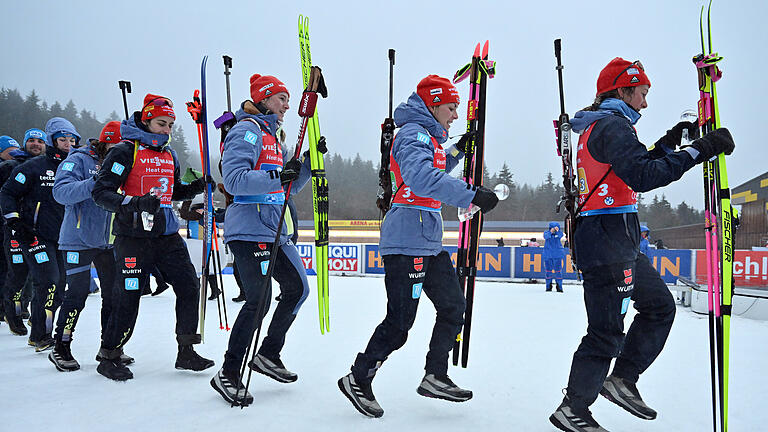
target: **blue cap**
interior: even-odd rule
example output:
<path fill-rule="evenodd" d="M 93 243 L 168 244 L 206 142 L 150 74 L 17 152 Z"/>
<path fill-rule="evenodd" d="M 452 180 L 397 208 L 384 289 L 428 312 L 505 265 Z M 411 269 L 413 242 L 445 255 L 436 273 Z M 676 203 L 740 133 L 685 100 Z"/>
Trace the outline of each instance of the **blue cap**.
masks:
<path fill-rule="evenodd" d="M 4 136 L 0 136 L 0 152 L 7 150 L 7 149 L 12 147 L 19 148 L 19 144 L 16 140 L 9 136 L 3 135 Z"/>
<path fill-rule="evenodd" d="M 47 135 L 43 130 L 35 128 L 30 128 L 32 129 L 28 129 L 25 133 L 24 140 L 24 145 L 26 146 L 27 141 L 32 138 L 40 139 L 44 141 L 48 140 L 47 139 Z"/>
<path fill-rule="evenodd" d="M 650 229 L 645 225 L 641 225 L 640 228 L 640 232 L 650 232 Z"/>
<path fill-rule="evenodd" d="M 560 226 L 558 222 L 554 222 L 554 221 L 549 223 L 549 229 L 556 228 L 554 227 L 560 228 Z"/>

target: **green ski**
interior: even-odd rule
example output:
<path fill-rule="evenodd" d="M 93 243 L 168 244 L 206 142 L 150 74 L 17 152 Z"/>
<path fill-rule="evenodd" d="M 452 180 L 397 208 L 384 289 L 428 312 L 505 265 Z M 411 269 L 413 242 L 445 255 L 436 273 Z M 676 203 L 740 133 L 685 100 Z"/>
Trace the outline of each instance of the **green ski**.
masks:
<path fill-rule="evenodd" d="M 321 334 L 330 331 L 328 270 L 328 250 L 329 236 L 328 213 L 328 184 L 324 168 L 325 138 L 320 135 L 318 114 L 316 110 L 309 122 L 308 129 L 309 151 L 312 174 L 312 181 L 315 239 L 317 283 L 320 328 Z M 310 48 L 309 29 L 309 18 L 299 14 L 298 27 L 303 83 L 306 88 L 308 82 L 312 65 Z"/>

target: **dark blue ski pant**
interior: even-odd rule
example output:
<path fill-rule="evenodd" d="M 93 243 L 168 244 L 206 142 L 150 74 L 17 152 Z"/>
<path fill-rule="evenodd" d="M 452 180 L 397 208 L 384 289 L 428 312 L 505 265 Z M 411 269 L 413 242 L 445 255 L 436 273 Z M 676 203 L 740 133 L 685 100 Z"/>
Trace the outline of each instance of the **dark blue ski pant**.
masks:
<path fill-rule="evenodd" d="M 639 254 L 636 261 L 596 267 L 584 272 L 584 298 L 588 319 L 587 331 L 573 357 L 567 392 L 572 408 L 580 410 L 588 407 L 595 401 L 609 370 L 612 359 L 617 357 L 612 374 L 635 383 L 662 351 L 673 323 L 676 307 L 669 289 L 644 254 Z M 638 311 L 625 337 L 623 321 L 631 301 L 634 301 L 634 308 Z"/>
<path fill-rule="evenodd" d="M 458 278 L 448 252 L 442 251 L 436 256 L 385 255 L 383 259 L 385 270 L 385 283 L 387 295 L 387 312 L 385 318 L 376 328 L 364 352 L 358 354 L 354 364 L 351 369 L 358 383 L 372 380 L 377 370 L 390 354 L 404 345 L 415 319 L 421 293 L 425 293 L 433 303 L 437 313 L 426 359 L 425 370 L 427 374 L 443 375 L 447 373 L 449 353 L 464 323 L 465 299 L 460 287 Z"/>
<path fill-rule="evenodd" d="M 223 369 L 230 372 L 239 373 L 245 353 L 256 329 L 256 321 L 260 306 L 262 311 L 259 322 L 267 312 L 272 299 L 271 281 L 264 286 L 273 243 L 262 243 L 243 241 L 230 241 L 227 245 L 233 253 L 246 299 L 232 327 L 227 350 L 224 357 Z M 294 321 L 299 309 L 309 295 L 309 284 L 297 248 L 290 241 L 278 248 L 272 277 L 279 283 L 281 294 L 266 335 L 258 351 L 262 355 L 270 359 L 279 359 L 281 351 L 284 345 L 287 332 Z M 260 305 L 262 299 L 266 302 Z"/>

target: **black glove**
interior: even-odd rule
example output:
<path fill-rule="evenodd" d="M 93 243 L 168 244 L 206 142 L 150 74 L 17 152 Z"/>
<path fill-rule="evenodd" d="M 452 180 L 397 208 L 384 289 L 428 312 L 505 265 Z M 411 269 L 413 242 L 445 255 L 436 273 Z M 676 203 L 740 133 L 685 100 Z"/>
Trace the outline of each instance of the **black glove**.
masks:
<path fill-rule="evenodd" d="M 35 239 L 35 232 L 17 217 L 13 217 L 15 218 L 8 219 L 7 223 L 10 229 L 14 232 L 13 237 L 19 241 L 25 244 L 29 244 L 33 243 Z"/>
<path fill-rule="evenodd" d="M 316 148 L 321 154 L 325 154 L 328 152 L 326 138 L 322 135 L 318 141 Z"/>
<path fill-rule="evenodd" d="M 190 186 L 192 186 L 195 193 L 198 194 L 202 193 L 206 191 L 206 184 L 212 184 L 212 190 L 215 190 L 216 184 L 212 177 L 209 175 L 207 176 L 198 178 L 190 183 Z"/>
<path fill-rule="evenodd" d="M 321 136 L 317 143 L 316 148 L 319 153 L 323 154 L 323 155 L 327 153 L 328 149 L 327 148 L 327 142 L 324 136 Z M 310 152 L 311 151 L 307 150 L 302 154 L 304 159 L 309 158 L 310 158 Z"/>
<path fill-rule="evenodd" d="M 469 140 L 474 136 L 474 133 L 470 133 L 468 132 L 464 134 L 463 134 L 461 138 L 459 140 L 455 145 L 455 147 L 463 153 L 466 153 L 466 145 Z"/>
<path fill-rule="evenodd" d="M 485 213 L 490 212 L 498 204 L 499 200 L 495 193 L 491 190 L 483 186 L 478 187 L 475 195 L 473 199 L 472 198 L 472 203 L 479 207 L 482 212 Z"/>
<path fill-rule="evenodd" d="M 696 122 L 681 121 L 670 129 L 666 133 L 662 140 L 666 146 L 671 150 L 675 150 L 681 143 L 682 135 L 684 130 L 688 130 L 688 139 L 692 141 L 699 137 L 699 132 L 698 123 Z"/>
<path fill-rule="evenodd" d="M 144 195 L 136 197 L 132 197 L 130 201 L 126 205 L 122 205 L 119 209 L 125 212 L 147 212 L 154 215 L 160 208 L 160 200 L 150 192 Z"/>
<path fill-rule="evenodd" d="M 281 172 L 280 175 L 281 184 L 284 185 L 293 181 L 297 179 L 301 170 L 301 162 L 295 158 L 288 161 Z"/>
<path fill-rule="evenodd" d="M 690 146 L 697 150 L 701 153 L 700 154 L 696 161 L 701 162 L 711 159 L 713 157 L 722 153 L 729 155 L 733 152 L 735 145 L 732 137 L 727 128 L 719 128 L 694 141 Z"/>

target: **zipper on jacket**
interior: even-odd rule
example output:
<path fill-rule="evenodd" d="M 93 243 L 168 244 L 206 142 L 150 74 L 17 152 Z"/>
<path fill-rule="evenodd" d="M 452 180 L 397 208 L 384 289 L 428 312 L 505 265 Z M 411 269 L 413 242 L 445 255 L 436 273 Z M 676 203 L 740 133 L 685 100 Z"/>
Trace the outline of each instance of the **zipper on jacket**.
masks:
<path fill-rule="evenodd" d="M 41 206 L 41 202 L 39 201 L 38 200 L 36 207 L 33 219 L 33 227 L 36 228 L 37 228 L 37 223 L 40 206 Z"/>

